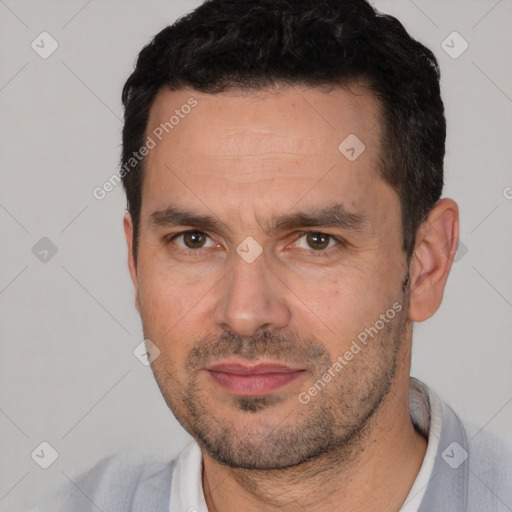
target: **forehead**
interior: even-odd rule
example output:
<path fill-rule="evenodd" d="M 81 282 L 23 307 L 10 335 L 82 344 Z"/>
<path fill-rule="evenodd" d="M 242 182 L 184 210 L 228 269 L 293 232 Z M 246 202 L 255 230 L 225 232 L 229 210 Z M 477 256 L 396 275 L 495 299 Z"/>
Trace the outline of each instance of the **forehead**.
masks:
<path fill-rule="evenodd" d="M 285 156 L 288 148 L 303 153 L 312 152 L 316 156 L 319 150 L 329 147 L 336 149 L 342 137 L 354 132 L 366 139 L 372 150 L 379 141 L 379 121 L 380 103 L 368 89 L 361 85 L 353 85 L 349 89 L 338 87 L 325 92 L 318 88 L 279 87 L 254 91 L 233 91 L 215 94 L 207 94 L 188 89 L 170 91 L 164 88 L 157 93 L 151 109 L 148 124 L 148 132 L 167 123 L 172 119 L 172 126 L 167 126 L 176 144 L 186 139 L 189 147 L 197 154 L 216 157 L 242 155 L 245 148 L 257 151 L 255 156 L 270 155 L 274 152 Z M 198 104 L 191 109 L 187 106 L 192 102 Z M 209 136 L 215 131 L 216 137 Z"/>
<path fill-rule="evenodd" d="M 344 199 L 345 206 L 359 209 L 379 199 L 371 196 L 371 188 L 386 186 L 376 172 L 380 155 L 380 106 L 378 100 L 364 87 L 354 86 L 349 90 L 338 87 L 327 93 L 315 88 L 282 87 L 252 92 L 234 91 L 216 94 L 209 94 L 187 89 L 176 91 L 160 90 L 152 106 L 146 134 L 155 139 L 156 144 L 146 159 L 146 172 L 143 188 L 143 208 L 165 208 L 171 203 L 195 202 L 195 206 L 209 204 L 213 195 L 234 206 L 247 208 L 249 204 L 266 212 L 290 208 L 299 202 L 314 205 L 323 201 Z M 355 143 L 355 151 L 362 152 L 355 160 L 347 158 L 346 150 Z"/>

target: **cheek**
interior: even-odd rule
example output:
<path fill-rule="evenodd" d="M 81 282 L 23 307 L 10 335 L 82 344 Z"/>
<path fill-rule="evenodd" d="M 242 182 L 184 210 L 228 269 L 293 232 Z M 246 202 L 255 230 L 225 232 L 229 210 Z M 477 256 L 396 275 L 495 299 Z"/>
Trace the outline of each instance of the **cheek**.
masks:
<path fill-rule="evenodd" d="M 172 323 L 183 314 L 183 310 L 185 306 L 184 302 L 180 299 L 179 288 L 173 283 L 168 282 L 168 280 L 162 278 L 157 274 L 146 273 L 139 281 L 139 295 L 142 309 L 142 313 L 146 320 L 150 320 L 153 324 L 159 322 L 168 323 Z"/>
<path fill-rule="evenodd" d="M 211 319 L 211 312 L 209 312 L 208 289 L 204 282 L 197 282 L 193 284 L 188 284 L 176 279 L 176 275 L 153 268 L 143 268 L 139 275 L 139 294 L 141 306 L 141 314 L 145 336 L 153 341 L 165 355 L 170 354 L 175 358 L 182 359 L 195 341 L 204 335 L 204 331 Z"/>
<path fill-rule="evenodd" d="M 331 355 L 337 356 L 348 345 L 352 339 L 365 325 L 373 315 L 373 311 L 378 308 L 373 302 L 374 296 L 366 289 L 355 282 L 346 280 L 331 283 L 321 291 L 314 294 L 315 299 L 311 309 L 317 317 L 311 316 L 312 325 L 324 324 L 324 335 L 323 340 L 326 345 L 332 345 L 328 349 Z"/>
<path fill-rule="evenodd" d="M 376 322 L 400 297 L 399 282 L 399 273 L 396 268 L 382 268 L 368 265 L 355 270 L 353 266 L 344 270 L 318 280 L 302 279 L 296 282 L 295 293 L 302 301 L 297 303 L 298 315 L 302 328 L 317 336 L 325 345 L 332 357 L 336 357 L 346 349 L 357 335 Z"/>
<path fill-rule="evenodd" d="M 184 274 L 182 270 L 168 265 L 155 258 L 142 258 L 139 267 L 139 295 L 142 307 L 145 311 L 155 322 L 160 321 L 168 323 L 174 323 L 192 309 L 196 303 L 200 302 L 200 298 L 205 295 L 205 279 L 191 279 L 191 272 Z"/>

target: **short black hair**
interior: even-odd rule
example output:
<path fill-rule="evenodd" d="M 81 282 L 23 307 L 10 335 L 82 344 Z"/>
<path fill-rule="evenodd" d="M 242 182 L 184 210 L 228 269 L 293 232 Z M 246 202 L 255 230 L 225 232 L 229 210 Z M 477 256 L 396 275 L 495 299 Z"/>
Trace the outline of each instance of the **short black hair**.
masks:
<path fill-rule="evenodd" d="M 173 90 L 191 88 L 201 92 L 213 94 L 235 89 L 258 90 L 280 85 L 314 87 L 347 86 L 364 83 L 380 102 L 382 137 L 378 173 L 397 193 L 401 203 L 403 247 L 409 261 L 414 249 L 417 230 L 441 195 L 443 186 L 443 163 L 445 151 L 446 124 L 440 90 L 440 72 L 437 60 L 430 50 L 411 37 L 396 18 L 376 11 L 366 0 L 208 0 L 193 11 L 159 32 L 139 54 L 135 69 L 124 85 L 122 99 L 125 110 L 121 166 L 125 166 L 135 152 L 144 145 L 150 109 L 157 93 L 163 87 Z M 129 171 L 121 174 L 134 227 L 134 257 L 137 252 L 144 166 L 144 158 Z"/>

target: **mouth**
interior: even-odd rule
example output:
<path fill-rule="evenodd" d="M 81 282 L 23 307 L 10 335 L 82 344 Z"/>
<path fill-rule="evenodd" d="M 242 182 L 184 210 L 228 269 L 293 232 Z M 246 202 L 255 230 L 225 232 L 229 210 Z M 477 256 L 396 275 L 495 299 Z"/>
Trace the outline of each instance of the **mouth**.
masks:
<path fill-rule="evenodd" d="M 303 376 L 306 371 L 301 368 L 295 368 L 280 364 L 274 363 L 259 363 L 250 365 L 243 362 L 223 362 L 225 363 L 214 364 L 206 369 L 212 380 L 224 389 L 234 395 L 241 396 L 262 396 L 267 395 L 277 390 Z"/>

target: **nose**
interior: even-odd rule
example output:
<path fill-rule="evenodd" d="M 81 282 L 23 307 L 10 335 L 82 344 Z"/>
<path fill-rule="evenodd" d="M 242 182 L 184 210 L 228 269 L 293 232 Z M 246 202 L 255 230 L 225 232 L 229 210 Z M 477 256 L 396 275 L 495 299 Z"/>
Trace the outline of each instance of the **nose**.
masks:
<path fill-rule="evenodd" d="M 233 256 L 234 262 L 231 270 L 218 285 L 219 293 L 213 308 L 212 316 L 214 323 L 224 330 L 234 332 L 241 336 L 254 336 L 260 331 L 276 331 L 285 327 L 289 324 L 291 316 L 290 310 L 286 302 L 286 288 L 282 282 L 268 266 L 263 253 L 254 261 L 250 264 L 236 253 Z"/>

